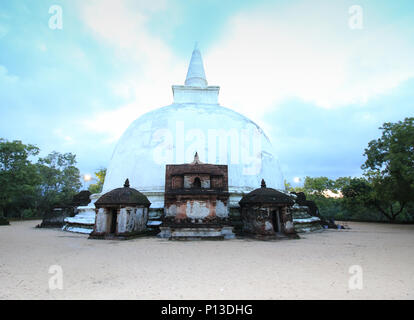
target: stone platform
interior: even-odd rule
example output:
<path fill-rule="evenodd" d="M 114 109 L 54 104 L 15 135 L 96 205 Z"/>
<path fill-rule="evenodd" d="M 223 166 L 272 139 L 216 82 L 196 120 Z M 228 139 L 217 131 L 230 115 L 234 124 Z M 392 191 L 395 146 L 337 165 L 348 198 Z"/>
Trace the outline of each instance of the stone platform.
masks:
<path fill-rule="evenodd" d="M 160 228 L 161 232 L 157 236 L 164 239 L 177 240 L 224 240 L 236 238 L 233 232 L 233 227 L 228 226 L 216 227 L 203 226 L 195 227 L 177 227 L 161 226 Z"/>
<path fill-rule="evenodd" d="M 323 229 L 320 218 L 312 216 L 308 213 L 308 207 L 295 204 L 291 209 L 292 211 L 293 221 L 296 232 L 300 233 L 309 232 L 322 231 Z"/>
<path fill-rule="evenodd" d="M 73 217 L 69 217 L 64 219 L 65 224 L 62 228 L 62 230 L 77 233 L 90 234 L 93 230 L 95 222 L 95 203 L 99 198 L 102 194 L 93 194 L 90 196 L 91 202 L 86 206 L 81 206 L 77 207 L 78 213 Z"/>

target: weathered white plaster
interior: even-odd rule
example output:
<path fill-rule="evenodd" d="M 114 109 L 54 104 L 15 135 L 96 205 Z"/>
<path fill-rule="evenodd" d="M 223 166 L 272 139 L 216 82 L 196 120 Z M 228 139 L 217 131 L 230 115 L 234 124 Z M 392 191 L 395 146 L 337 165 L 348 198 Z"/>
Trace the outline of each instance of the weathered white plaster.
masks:
<path fill-rule="evenodd" d="M 270 221 L 265 221 L 265 229 L 266 231 L 270 231 L 273 230 L 273 226 L 272 223 L 268 222 Z"/>
<path fill-rule="evenodd" d="M 107 232 L 107 231 L 108 225 L 107 227 L 108 219 L 108 215 L 103 208 L 99 208 L 97 213 L 96 216 L 96 232 L 100 233 Z"/>
<path fill-rule="evenodd" d="M 170 206 L 169 207 L 164 209 L 165 216 L 170 217 L 175 217 L 177 213 L 177 206 L 174 204 Z"/>
<path fill-rule="evenodd" d="M 136 231 L 142 231 L 146 229 L 148 220 L 148 208 L 145 208 L 141 207 L 136 209 L 134 217 L 134 226 Z"/>
<path fill-rule="evenodd" d="M 290 230 L 294 228 L 293 222 L 291 221 L 287 221 L 285 224 L 285 226 L 286 230 Z"/>
<path fill-rule="evenodd" d="M 191 219 L 200 219 L 204 218 L 208 216 L 210 212 L 210 210 L 206 202 L 204 201 L 195 200 L 193 201 L 187 201 L 186 212 L 187 217 Z"/>
<path fill-rule="evenodd" d="M 229 213 L 228 207 L 223 201 L 219 200 L 217 200 L 216 203 L 216 216 L 221 218 L 225 218 L 228 217 Z"/>
<path fill-rule="evenodd" d="M 210 183 L 210 179 L 204 179 L 206 180 L 201 180 L 201 187 L 204 188 L 209 189 L 211 184 Z"/>
<path fill-rule="evenodd" d="M 127 208 L 121 208 L 118 215 L 117 222 L 117 232 L 119 233 L 123 233 L 131 231 L 134 231 L 132 230 L 128 230 L 127 227 L 127 223 L 128 217 L 130 214 L 127 210 Z M 130 208 L 129 211 L 131 210 Z"/>
<path fill-rule="evenodd" d="M 235 235 L 233 231 L 233 227 L 229 227 L 231 226 L 227 227 L 223 227 L 221 232 L 224 237 L 224 239 L 234 239 L 235 237 Z"/>

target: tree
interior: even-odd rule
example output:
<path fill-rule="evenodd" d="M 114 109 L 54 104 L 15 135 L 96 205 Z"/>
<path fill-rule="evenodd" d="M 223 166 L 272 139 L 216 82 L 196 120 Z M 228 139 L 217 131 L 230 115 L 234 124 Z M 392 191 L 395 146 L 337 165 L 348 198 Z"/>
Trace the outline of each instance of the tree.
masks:
<path fill-rule="evenodd" d="M 322 196 L 324 191 L 334 189 L 334 181 L 326 177 L 320 177 L 312 178 L 307 176 L 305 179 L 304 184 L 304 191 L 305 193 L 310 195 L 312 194 L 318 196 Z"/>
<path fill-rule="evenodd" d="M 288 192 L 294 191 L 294 189 L 290 183 L 285 179 L 284 180 L 284 186 L 286 191 L 290 191 Z"/>
<path fill-rule="evenodd" d="M 338 188 L 340 184 L 340 190 L 343 196 L 342 205 L 349 217 L 363 219 L 368 219 L 368 217 L 373 215 L 368 213 L 372 212 L 372 193 L 373 191 L 372 186 L 368 180 L 362 176 L 358 178 L 349 178 L 338 182 Z M 377 216 L 372 220 L 378 220 Z"/>
<path fill-rule="evenodd" d="M 64 206 L 70 204 L 73 197 L 79 190 L 81 186 L 80 175 L 79 169 L 75 167 L 76 161 L 76 156 L 71 153 L 60 154 L 60 153 L 54 151 L 44 158 L 39 158 L 37 165 L 38 170 L 41 177 L 41 182 L 39 186 L 40 199 L 41 199 L 40 207 L 43 212 L 51 210 L 55 205 Z"/>
<path fill-rule="evenodd" d="M 40 179 L 35 165 L 30 162 L 29 157 L 35 156 L 39 153 L 39 149 L 33 145 L 26 145 L 19 141 L 8 141 L 0 138 L 0 216 L 8 216 L 10 212 L 16 212 L 29 207 L 36 196 L 36 186 Z"/>
<path fill-rule="evenodd" d="M 103 185 L 105 180 L 107 168 L 100 168 L 96 173 L 95 171 L 95 175 L 97 178 L 97 183 L 95 184 L 91 184 L 88 189 L 92 194 L 102 192 Z"/>
<path fill-rule="evenodd" d="M 397 217 L 403 211 L 407 204 L 414 201 L 414 118 L 406 118 L 405 120 L 394 123 L 387 122 L 379 129 L 382 129 L 382 135 L 379 139 L 370 141 L 364 153 L 366 160 L 362 167 L 365 171 L 365 175 L 372 186 L 371 197 L 370 201 L 375 208 L 391 221 L 394 221 Z"/>
<path fill-rule="evenodd" d="M 304 192 L 304 188 L 300 186 L 293 187 L 287 180 L 284 180 L 284 182 L 285 190 L 289 192 Z"/>
<path fill-rule="evenodd" d="M 352 179 L 351 177 L 339 177 L 333 182 L 333 186 L 332 187 L 333 191 L 340 192 L 343 194 L 342 192 L 344 188 L 348 187 L 351 183 Z"/>

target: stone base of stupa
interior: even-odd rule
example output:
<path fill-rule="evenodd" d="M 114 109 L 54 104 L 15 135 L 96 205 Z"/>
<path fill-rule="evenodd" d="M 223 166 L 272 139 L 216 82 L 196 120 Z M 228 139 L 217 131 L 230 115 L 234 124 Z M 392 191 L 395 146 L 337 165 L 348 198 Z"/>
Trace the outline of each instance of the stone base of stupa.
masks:
<path fill-rule="evenodd" d="M 321 231 L 324 229 L 321 223 L 321 219 L 319 217 L 311 216 L 308 212 L 308 207 L 295 204 L 291 209 L 292 211 L 293 220 L 295 231 L 298 233 Z"/>
<path fill-rule="evenodd" d="M 83 207 L 78 207 L 79 213 L 75 217 L 65 218 L 65 224 L 62 228 L 62 230 L 71 232 L 89 234 L 93 231 L 94 226 L 95 222 L 95 210 Z"/>
<path fill-rule="evenodd" d="M 223 240 L 232 239 L 236 237 L 233 231 L 233 227 L 227 226 L 209 226 L 187 227 L 181 227 L 161 226 L 160 228 L 161 232 L 157 236 L 164 239 L 175 240 Z"/>

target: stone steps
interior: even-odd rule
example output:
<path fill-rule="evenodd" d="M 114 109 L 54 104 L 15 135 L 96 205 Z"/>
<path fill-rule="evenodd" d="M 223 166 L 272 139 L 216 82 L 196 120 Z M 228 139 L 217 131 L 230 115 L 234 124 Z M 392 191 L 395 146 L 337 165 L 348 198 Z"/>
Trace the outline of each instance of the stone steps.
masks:
<path fill-rule="evenodd" d="M 292 208 L 292 212 L 294 227 L 296 232 L 299 233 L 313 232 L 322 231 L 323 229 L 320 218 L 316 217 L 310 215 L 308 211 L 308 207 L 295 204 Z"/>
<path fill-rule="evenodd" d="M 167 239 L 176 240 L 218 240 L 231 239 L 236 238 L 231 227 L 220 227 L 216 228 L 208 227 L 198 227 L 193 228 L 189 227 L 178 228 L 174 227 L 173 228 L 167 227 L 160 227 L 161 232 L 158 235 L 158 237 Z"/>

